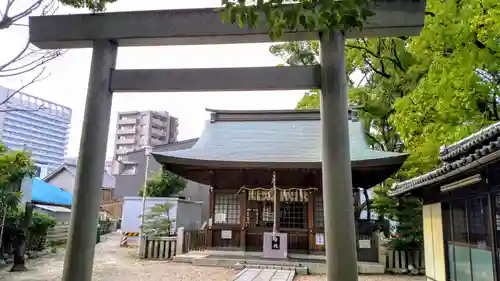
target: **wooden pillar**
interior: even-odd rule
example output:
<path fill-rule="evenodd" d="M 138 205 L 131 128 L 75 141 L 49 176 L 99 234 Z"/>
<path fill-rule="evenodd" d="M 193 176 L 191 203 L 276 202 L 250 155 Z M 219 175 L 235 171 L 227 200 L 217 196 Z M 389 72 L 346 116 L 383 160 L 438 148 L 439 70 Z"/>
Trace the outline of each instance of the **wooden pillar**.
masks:
<path fill-rule="evenodd" d="M 308 251 L 310 255 L 315 250 L 315 246 L 314 227 L 314 208 L 315 196 L 315 192 L 309 190 L 308 195 L 308 225 L 309 243 L 309 247 Z"/>
<path fill-rule="evenodd" d="M 247 191 L 243 189 L 239 195 L 240 205 L 240 224 L 241 228 L 240 237 L 240 247 L 242 251 L 246 251 L 246 229 L 247 201 Z"/>
<path fill-rule="evenodd" d="M 276 227 L 276 231 L 279 232 L 280 228 L 280 224 L 281 216 L 280 207 L 282 199 L 282 191 L 278 190 L 277 189 L 277 194 L 276 207 L 273 206 L 273 213 L 275 209 L 276 211 L 277 209 L 277 214 L 275 217 L 277 218 Z M 274 205 L 274 202 L 273 203 Z M 273 215 L 274 217 L 274 214 Z"/>
<path fill-rule="evenodd" d="M 210 190 L 209 207 L 210 209 L 209 214 L 210 212 L 209 221 L 210 219 L 211 223 L 209 223 L 207 234 L 207 239 L 206 243 L 209 248 L 213 246 L 213 235 L 212 224 L 214 223 L 215 217 L 215 201 L 214 190 L 213 186 L 210 186 Z"/>

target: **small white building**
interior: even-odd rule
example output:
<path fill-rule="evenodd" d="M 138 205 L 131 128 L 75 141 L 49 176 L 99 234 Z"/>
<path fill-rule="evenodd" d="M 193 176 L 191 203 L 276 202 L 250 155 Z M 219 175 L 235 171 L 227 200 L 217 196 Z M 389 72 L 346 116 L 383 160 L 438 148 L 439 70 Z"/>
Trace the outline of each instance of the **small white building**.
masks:
<path fill-rule="evenodd" d="M 147 197 L 145 211 L 146 215 L 151 210 L 153 206 L 161 204 L 168 204 L 171 206 L 169 210 L 169 216 L 173 222 L 173 228 L 176 232 L 179 227 L 183 227 L 187 230 L 192 230 L 199 229 L 202 224 L 202 207 L 203 203 L 176 198 L 164 197 Z M 142 197 L 135 196 L 133 197 L 124 197 L 124 202 L 122 220 L 121 226 L 122 232 L 132 232 L 139 233 L 140 231 L 142 206 Z"/>
<path fill-rule="evenodd" d="M 59 223 L 63 223 L 68 222 L 70 221 L 71 211 L 70 209 L 65 207 L 48 205 L 38 204 L 34 204 L 34 211 L 41 213 L 46 214 L 56 219 Z"/>

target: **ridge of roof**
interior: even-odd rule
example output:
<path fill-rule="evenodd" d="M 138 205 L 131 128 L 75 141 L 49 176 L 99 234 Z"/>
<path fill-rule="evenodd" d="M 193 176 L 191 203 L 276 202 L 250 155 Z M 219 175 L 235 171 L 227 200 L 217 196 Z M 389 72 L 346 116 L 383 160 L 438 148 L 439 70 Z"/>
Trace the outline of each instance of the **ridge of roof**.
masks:
<path fill-rule="evenodd" d="M 74 163 L 64 163 L 57 168 L 49 174 L 45 176 L 42 180 L 42 181 L 47 182 L 54 178 L 56 176 L 63 171 L 66 170 L 75 177 L 76 177 L 76 173 L 77 165 Z M 109 188 L 113 188 L 115 187 L 116 179 L 112 174 L 105 170 L 103 172 L 103 187 Z"/>
<path fill-rule="evenodd" d="M 61 165 L 50 173 L 43 178 L 42 180 L 46 182 L 50 180 L 65 169 L 69 172 L 75 176 L 77 175 L 68 170 L 65 164 L 63 164 Z"/>
<path fill-rule="evenodd" d="M 170 143 L 161 144 L 153 146 L 151 146 L 151 147 L 153 151 L 158 149 L 167 148 L 170 146 L 173 146 L 187 143 L 192 142 L 197 142 L 199 138 L 190 138 L 192 139 L 188 139 L 174 142 Z M 144 151 L 145 149 L 145 147 L 137 149 L 128 152 L 125 154 L 129 154 L 137 152 Z"/>
<path fill-rule="evenodd" d="M 452 162 L 458 158 L 465 156 L 473 150 L 480 149 L 484 144 L 499 136 L 500 136 L 500 122 L 497 122 L 486 127 L 452 144 L 440 147 L 439 158 L 442 162 Z"/>
<path fill-rule="evenodd" d="M 250 110 L 223 110 L 206 108 L 206 111 L 210 112 L 210 123 L 219 122 L 235 122 L 258 121 L 288 121 L 311 120 L 320 120 L 321 116 L 320 109 L 294 109 Z M 352 106 L 348 109 L 348 120 L 353 121 L 358 121 L 357 112 L 358 107 Z"/>

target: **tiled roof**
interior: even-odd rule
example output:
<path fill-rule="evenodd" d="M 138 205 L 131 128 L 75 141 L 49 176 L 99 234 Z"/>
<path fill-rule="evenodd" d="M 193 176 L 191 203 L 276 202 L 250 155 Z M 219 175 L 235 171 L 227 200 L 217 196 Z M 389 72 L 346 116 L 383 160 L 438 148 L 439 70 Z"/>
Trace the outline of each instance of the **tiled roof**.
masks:
<path fill-rule="evenodd" d="M 441 161 L 446 162 L 452 162 L 462 157 L 472 153 L 476 150 L 479 149 L 488 143 L 493 139 L 500 136 L 500 121 L 487 127 L 451 145 L 445 146 L 441 148 L 439 157 Z"/>
<path fill-rule="evenodd" d="M 456 143 L 442 148 L 440 154 L 440 158 L 443 162 L 442 166 L 432 171 L 420 176 L 393 185 L 389 194 L 392 196 L 397 196 L 428 185 L 441 179 L 447 178 L 452 175 L 466 170 L 468 166 L 475 163 L 480 164 L 478 161 L 495 152 L 500 150 L 500 121 L 472 135 L 461 140 Z"/>
<path fill-rule="evenodd" d="M 319 110 L 281 110 L 279 111 L 214 111 L 211 120 L 206 123 L 204 131 L 196 144 L 190 149 L 171 151 L 157 152 L 153 153 L 159 162 L 163 162 L 178 159 L 185 161 L 227 162 L 238 163 L 312 163 L 321 166 L 321 128 Z M 392 158 L 401 165 L 407 156 L 401 153 L 378 151 L 370 149 L 366 142 L 362 123 L 355 118 L 350 118 L 349 124 L 350 152 L 353 167 L 364 161 L 374 163 L 378 160 Z"/>

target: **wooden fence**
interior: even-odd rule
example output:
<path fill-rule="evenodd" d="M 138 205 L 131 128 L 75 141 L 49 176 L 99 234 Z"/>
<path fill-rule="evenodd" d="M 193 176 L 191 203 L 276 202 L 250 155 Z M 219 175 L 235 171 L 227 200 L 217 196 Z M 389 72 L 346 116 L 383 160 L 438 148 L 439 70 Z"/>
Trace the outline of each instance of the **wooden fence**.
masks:
<path fill-rule="evenodd" d="M 145 237 L 144 239 L 145 243 L 141 243 L 140 258 L 154 260 L 167 260 L 175 256 L 176 250 L 176 243 L 177 237 Z"/>
<path fill-rule="evenodd" d="M 424 250 L 406 251 L 398 251 L 390 249 L 387 252 L 386 267 L 386 271 L 398 274 L 405 273 L 409 272 L 408 268 L 411 264 L 416 274 L 417 273 L 424 273 L 425 271 Z"/>
<path fill-rule="evenodd" d="M 65 244 L 67 241 L 69 229 L 69 223 L 61 223 L 50 229 L 47 232 L 47 236 L 46 240 L 48 244 Z"/>
<path fill-rule="evenodd" d="M 47 233 L 46 242 L 48 244 L 64 244 L 67 242 L 69 231 L 69 222 L 65 222 L 63 223 L 58 223 L 55 227 L 48 229 Z M 116 221 L 110 220 L 112 221 L 106 221 L 100 222 L 101 228 L 100 226 L 100 231 L 101 235 L 109 233 L 116 230 Z"/>
<path fill-rule="evenodd" d="M 205 229 L 202 229 L 198 230 L 184 231 L 184 238 L 182 248 L 184 253 L 191 251 L 199 251 L 206 250 L 206 233 Z"/>
<path fill-rule="evenodd" d="M 121 218 L 123 209 L 123 202 L 121 201 L 117 201 L 119 202 L 103 202 L 100 207 L 101 207 L 101 209 L 109 213 L 112 218 L 116 218 L 117 219 Z"/>

